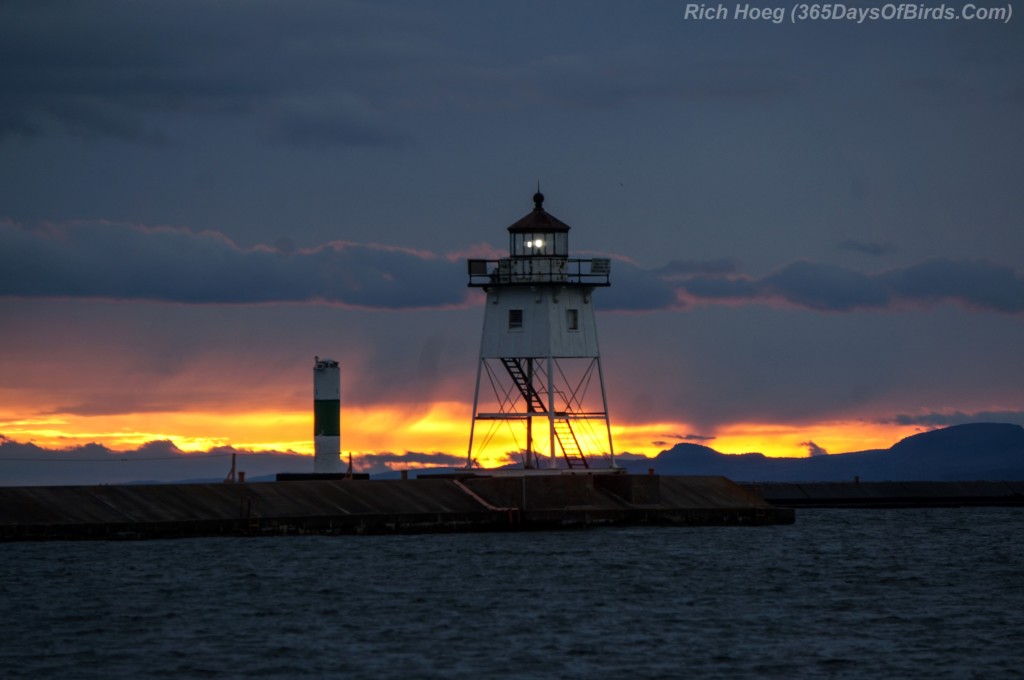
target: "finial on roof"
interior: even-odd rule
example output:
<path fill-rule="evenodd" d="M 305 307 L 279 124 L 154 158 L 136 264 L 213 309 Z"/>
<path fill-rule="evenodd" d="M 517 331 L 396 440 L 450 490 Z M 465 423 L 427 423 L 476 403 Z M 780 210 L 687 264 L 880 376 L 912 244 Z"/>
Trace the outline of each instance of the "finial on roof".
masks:
<path fill-rule="evenodd" d="M 540 183 L 538 179 L 537 186 L 537 191 L 534 195 L 533 198 L 535 205 L 535 210 L 539 211 L 543 210 L 542 205 L 544 200 L 544 196 L 540 190 Z"/>

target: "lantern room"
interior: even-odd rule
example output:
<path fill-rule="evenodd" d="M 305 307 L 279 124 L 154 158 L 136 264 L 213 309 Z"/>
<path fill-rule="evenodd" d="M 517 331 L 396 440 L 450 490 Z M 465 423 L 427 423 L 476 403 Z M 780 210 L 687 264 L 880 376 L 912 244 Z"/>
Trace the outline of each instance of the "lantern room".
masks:
<path fill-rule="evenodd" d="M 538 192 L 533 196 L 534 206 L 532 211 L 508 227 L 510 257 L 494 260 L 468 259 L 469 285 L 490 290 L 506 285 L 533 285 L 546 283 L 568 285 L 609 286 L 609 260 L 605 258 L 570 259 L 568 244 L 569 226 L 543 209 L 544 195 Z"/>
<path fill-rule="evenodd" d="M 532 197 L 535 205 L 533 211 L 509 227 L 510 241 L 510 255 L 515 258 L 530 257 L 561 258 L 568 259 L 568 236 L 569 226 L 546 212 L 542 207 L 544 195 L 538 192 Z"/>

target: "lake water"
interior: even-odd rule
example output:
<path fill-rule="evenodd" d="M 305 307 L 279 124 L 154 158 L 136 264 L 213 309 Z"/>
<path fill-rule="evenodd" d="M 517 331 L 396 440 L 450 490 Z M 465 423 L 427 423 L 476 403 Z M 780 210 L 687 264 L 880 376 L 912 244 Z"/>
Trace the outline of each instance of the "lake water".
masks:
<path fill-rule="evenodd" d="M 895 510 L 802 510 L 795 525 L 763 528 L 634 528 L 556 532 L 378 537 L 304 537 L 0 544 L 0 678 L 602 678 L 1006 678 L 1024 674 L 1024 509 L 974 508 Z"/>

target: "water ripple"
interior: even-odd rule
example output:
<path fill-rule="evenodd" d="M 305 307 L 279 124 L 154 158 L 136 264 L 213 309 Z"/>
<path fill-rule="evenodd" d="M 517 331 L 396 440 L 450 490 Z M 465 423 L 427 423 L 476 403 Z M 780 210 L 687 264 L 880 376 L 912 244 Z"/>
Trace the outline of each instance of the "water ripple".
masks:
<path fill-rule="evenodd" d="M 338 677 L 355 678 L 786 678 L 984 678 L 1010 676 L 1024 666 L 1024 587 L 1023 510 L 975 508 L 927 510 L 807 510 L 789 527 L 672 529 L 641 528 L 513 534 L 188 540 L 140 542 L 7 544 L 0 547 L 0 678 L 252 678 Z"/>

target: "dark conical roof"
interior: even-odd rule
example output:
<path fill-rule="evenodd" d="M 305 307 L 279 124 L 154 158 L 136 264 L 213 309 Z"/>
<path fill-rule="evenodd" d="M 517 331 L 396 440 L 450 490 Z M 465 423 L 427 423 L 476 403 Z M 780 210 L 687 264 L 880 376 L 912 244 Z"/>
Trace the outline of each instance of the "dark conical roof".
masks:
<path fill-rule="evenodd" d="M 533 198 L 535 205 L 534 210 L 507 228 L 509 232 L 514 233 L 557 232 L 566 232 L 570 229 L 568 225 L 546 212 L 542 206 L 544 196 L 538 191 Z"/>

